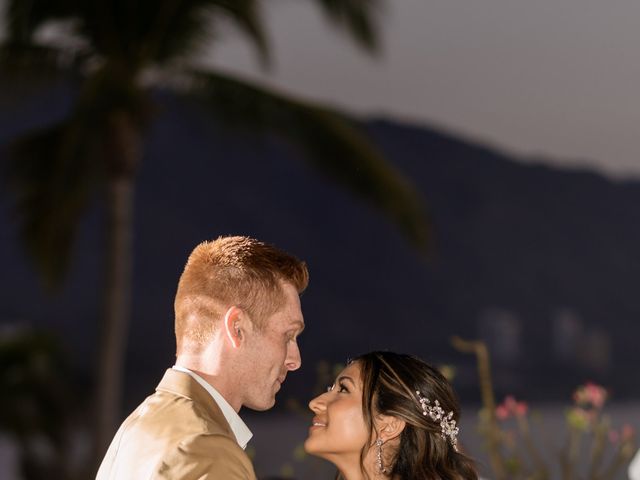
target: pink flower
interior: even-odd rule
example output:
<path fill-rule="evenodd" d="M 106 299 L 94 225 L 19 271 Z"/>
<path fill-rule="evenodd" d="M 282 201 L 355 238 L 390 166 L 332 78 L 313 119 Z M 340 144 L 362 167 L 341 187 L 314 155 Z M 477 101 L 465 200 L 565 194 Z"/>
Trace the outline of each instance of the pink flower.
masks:
<path fill-rule="evenodd" d="M 588 397 L 591 403 L 594 407 L 598 409 L 602 408 L 607 398 L 607 394 L 606 390 L 602 387 L 589 382 L 586 387 Z"/>
<path fill-rule="evenodd" d="M 603 407 L 607 397 L 607 391 L 603 387 L 588 381 L 586 384 L 579 387 L 574 393 L 573 397 L 576 404 L 585 407 L 592 407 L 599 410 Z"/>
<path fill-rule="evenodd" d="M 496 408 L 496 417 L 500 420 L 505 420 L 511 417 L 511 416 L 522 417 L 526 416 L 528 409 L 528 405 L 524 402 L 518 402 L 513 396 L 509 395 L 505 399 L 502 404 L 498 405 Z"/>
<path fill-rule="evenodd" d="M 515 407 L 515 415 L 518 417 L 525 417 L 528 411 L 528 406 L 526 402 L 518 402 Z"/>
<path fill-rule="evenodd" d="M 500 405 L 496 407 L 496 417 L 500 420 L 505 420 L 509 418 L 510 414 L 509 410 L 503 405 Z"/>
<path fill-rule="evenodd" d="M 609 440 L 612 444 L 616 444 L 619 440 L 619 439 L 620 436 L 616 430 L 610 430 L 609 435 Z"/>
<path fill-rule="evenodd" d="M 614 429 L 609 432 L 609 439 L 612 443 L 616 443 L 621 440 L 623 443 L 628 442 L 634 438 L 635 434 L 635 430 L 630 424 L 625 424 L 621 429 L 620 433 Z"/>
<path fill-rule="evenodd" d="M 621 433 L 621 437 L 623 442 L 625 442 L 633 439 L 635 435 L 635 430 L 631 425 L 627 424 L 625 424 L 622 428 Z"/>

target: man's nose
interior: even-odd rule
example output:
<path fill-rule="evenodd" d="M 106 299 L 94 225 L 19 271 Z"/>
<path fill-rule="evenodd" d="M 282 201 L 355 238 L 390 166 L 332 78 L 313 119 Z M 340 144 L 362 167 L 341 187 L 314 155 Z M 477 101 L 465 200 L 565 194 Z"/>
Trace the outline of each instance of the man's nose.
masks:
<path fill-rule="evenodd" d="M 297 342 L 291 342 L 287 350 L 287 356 L 285 362 L 287 370 L 292 371 L 299 369 L 301 365 L 301 357 L 299 348 Z"/>

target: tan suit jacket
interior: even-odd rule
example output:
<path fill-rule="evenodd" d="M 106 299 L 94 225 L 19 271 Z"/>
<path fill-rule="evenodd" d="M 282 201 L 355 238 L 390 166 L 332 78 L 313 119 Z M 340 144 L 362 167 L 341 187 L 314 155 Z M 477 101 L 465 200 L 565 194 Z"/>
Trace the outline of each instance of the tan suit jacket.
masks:
<path fill-rule="evenodd" d="M 155 479 L 178 480 L 255 480 L 255 474 L 250 459 L 239 445 L 223 414 L 211 395 L 188 374 L 169 369 L 156 389 L 123 423 L 114 438 L 99 469 L 96 480 L 150 480 Z"/>

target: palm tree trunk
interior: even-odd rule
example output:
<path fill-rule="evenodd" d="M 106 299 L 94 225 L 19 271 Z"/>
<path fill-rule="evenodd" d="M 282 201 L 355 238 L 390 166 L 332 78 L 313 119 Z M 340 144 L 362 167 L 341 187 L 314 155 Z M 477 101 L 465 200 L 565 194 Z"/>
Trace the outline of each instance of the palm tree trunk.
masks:
<path fill-rule="evenodd" d="M 133 209 L 134 197 L 134 179 L 132 174 L 111 178 L 108 185 L 108 235 L 104 316 L 101 335 L 96 392 L 97 423 L 95 433 L 95 457 L 97 466 L 107 449 L 121 414 L 120 409 L 128 328 L 131 315 L 131 292 Z"/>

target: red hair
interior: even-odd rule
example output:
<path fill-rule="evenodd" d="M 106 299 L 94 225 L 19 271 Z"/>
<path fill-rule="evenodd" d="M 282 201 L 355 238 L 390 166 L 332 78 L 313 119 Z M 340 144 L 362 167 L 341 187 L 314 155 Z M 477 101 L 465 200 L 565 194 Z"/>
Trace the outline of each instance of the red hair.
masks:
<path fill-rule="evenodd" d="M 191 253 L 179 281 L 174 304 L 175 314 L 175 330 L 178 353 L 190 346 L 200 346 L 207 342 L 222 317 L 230 306 L 237 306 L 247 313 L 257 327 L 262 329 L 267 318 L 284 306 L 285 298 L 281 283 L 290 283 L 301 294 L 308 284 L 308 271 L 305 263 L 293 256 L 273 246 L 248 237 L 231 236 L 201 243 Z"/>

